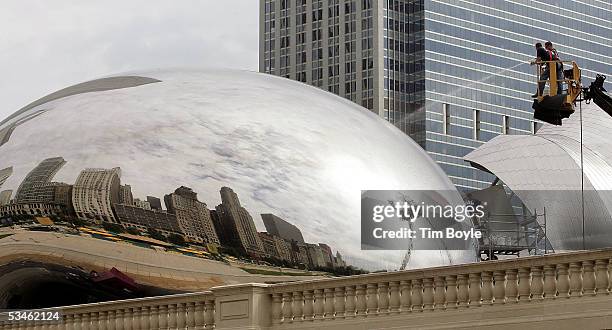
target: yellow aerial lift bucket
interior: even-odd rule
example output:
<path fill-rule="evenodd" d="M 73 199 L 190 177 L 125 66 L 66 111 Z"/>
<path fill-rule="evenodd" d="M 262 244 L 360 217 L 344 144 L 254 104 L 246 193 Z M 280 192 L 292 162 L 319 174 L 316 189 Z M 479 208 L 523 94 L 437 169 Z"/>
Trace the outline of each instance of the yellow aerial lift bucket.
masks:
<path fill-rule="evenodd" d="M 551 69 L 549 79 L 544 80 L 540 79 L 543 72 L 542 66 L 538 65 L 536 74 L 538 83 L 547 83 L 549 86 L 548 93 L 540 94 L 538 89 L 538 95 L 533 104 L 534 114 L 534 118 L 555 125 L 561 125 L 562 119 L 567 118 L 574 112 L 575 102 L 582 92 L 581 77 L 581 71 L 577 64 L 573 61 L 542 61 L 538 64 L 548 65 Z M 558 77 L 556 67 L 557 63 L 569 64 L 571 68 L 563 71 L 563 77 Z M 558 82 L 567 87 L 560 90 L 558 89 Z"/>

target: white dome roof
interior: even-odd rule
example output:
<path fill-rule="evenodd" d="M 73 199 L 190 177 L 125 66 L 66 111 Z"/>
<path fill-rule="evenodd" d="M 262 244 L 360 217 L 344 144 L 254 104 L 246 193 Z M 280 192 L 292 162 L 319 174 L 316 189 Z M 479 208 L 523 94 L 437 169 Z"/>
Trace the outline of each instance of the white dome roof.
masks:
<path fill-rule="evenodd" d="M 563 121 L 563 126 L 545 125 L 534 135 L 500 135 L 465 156 L 466 160 L 486 169 L 495 175 L 509 187 L 532 210 L 542 213 L 546 207 L 547 237 L 553 248 L 559 250 L 582 249 L 582 219 L 580 114 L 578 105 L 576 111 L 570 118 Z M 605 112 L 594 104 L 582 104 L 583 120 L 583 133 L 582 142 L 584 161 L 585 215 L 586 248 L 611 247 L 610 235 L 612 235 L 612 143 L 608 135 L 612 128 L 612 118 Z"/>

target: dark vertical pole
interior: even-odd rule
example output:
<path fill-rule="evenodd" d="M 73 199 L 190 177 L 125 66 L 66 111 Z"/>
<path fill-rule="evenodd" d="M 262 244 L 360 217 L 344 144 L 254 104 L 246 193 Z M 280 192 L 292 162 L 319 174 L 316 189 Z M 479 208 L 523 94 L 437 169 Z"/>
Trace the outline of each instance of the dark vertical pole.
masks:
<path fill-rule="evenodd" d="M 582 224 L 582 249 L 586 251 L 585 232 L 585 211 L 584 188 L 584 170 L 583 147 L 583 121 L 582 106 L 582 102 L 580 102 L 580 159 L 581 165 L 580 163 L 581 173 L 581 190 Z"/>

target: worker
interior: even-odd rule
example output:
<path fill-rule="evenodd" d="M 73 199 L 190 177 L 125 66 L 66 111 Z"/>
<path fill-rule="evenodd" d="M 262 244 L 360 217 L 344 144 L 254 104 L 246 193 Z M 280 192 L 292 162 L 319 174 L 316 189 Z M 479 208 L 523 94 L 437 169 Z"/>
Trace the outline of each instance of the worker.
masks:
<path fill-rule="evenodd" d="M 536 58 L 530 62 L 531 66 L 536 64 L 539 65 L 539 69 L 540 77 L 541 82 L 538 82 L 538 92 L 531 97 L 536 98 L 543 93 L 544 88 L 546 84 L 545 81 L 549 79 L 550 75 L 549 68 L 548 64 L 543 62 L 551 60 L 551 56 L 539 41 L 535 44 L 536 50 Z"/>
<path fill-rule="evenodd" d="M 559 58 L 557 50 L 554 48 L 552 42 L 548 41 L 545 44 L 545 48 L 550 57 L 552 61 L 558 61 L 555 63 L 555 67 L 557 78 L 557 82 L 558 86 L 557 90 L 557 94 L 561 94 L 562 93 L 562 89 L 563 69 L 563 65 Z"/>

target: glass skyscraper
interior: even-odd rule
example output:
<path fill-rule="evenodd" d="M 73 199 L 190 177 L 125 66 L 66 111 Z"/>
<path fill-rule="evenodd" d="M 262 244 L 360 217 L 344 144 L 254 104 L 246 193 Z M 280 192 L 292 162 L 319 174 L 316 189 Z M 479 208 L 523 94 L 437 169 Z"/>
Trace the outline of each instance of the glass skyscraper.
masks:
<path fill-rule="evenodd" d="M 531 134 L 540 125 L 533 120 L 531 95 L 536 91 L 535 70 L 529 63 L 535 56 L 535 42 L 552 41 L 562 60 L 574 60 L 583 70 L 583 84 L 587 85 L 598 73 L 612 75 L 612 2 L 597 0 L 338 0 L 260 0 L 260 71 L 306 82 L 347 98 L 368 108 L 393 123 L 427 150 L 460 189 L 467 190 L 489 186 L 494 177 L 473 168 L 461 158 L 498 134 Z"/>

